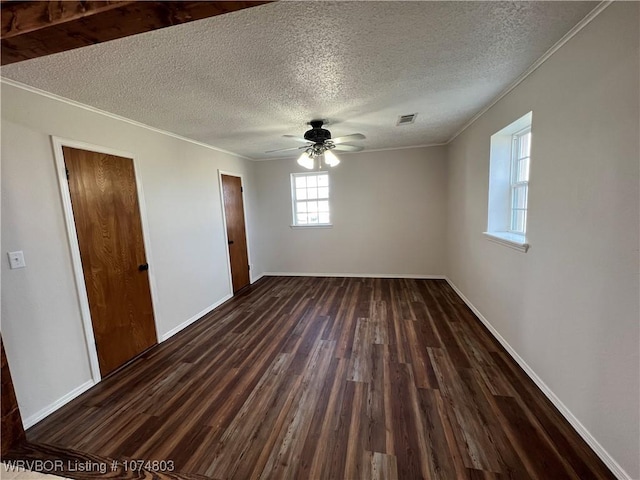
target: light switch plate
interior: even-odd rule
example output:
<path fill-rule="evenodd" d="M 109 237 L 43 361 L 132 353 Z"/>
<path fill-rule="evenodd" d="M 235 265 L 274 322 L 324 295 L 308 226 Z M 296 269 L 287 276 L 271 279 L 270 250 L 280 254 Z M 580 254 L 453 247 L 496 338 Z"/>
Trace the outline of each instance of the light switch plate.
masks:
<path fill-rule="evenodd" d="M 13 252 L 8 252 L 10 268 L 13 269 L 25 268 L 26 266 L 23 253 L 22 251 L 17 251 Z"/>

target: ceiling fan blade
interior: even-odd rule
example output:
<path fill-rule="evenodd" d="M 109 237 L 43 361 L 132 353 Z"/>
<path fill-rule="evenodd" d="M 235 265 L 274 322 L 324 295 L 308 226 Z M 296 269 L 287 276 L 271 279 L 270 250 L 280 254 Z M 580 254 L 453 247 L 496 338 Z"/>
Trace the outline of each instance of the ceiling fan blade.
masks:
<path fill-rule="evenodd" d="M 337 145 L 335 146 L 335 150 L 345 151 L 350 152 L 356 152 L 364 150 L 364 147 L 360 146 L 349 145 L 345 144 L 340 144 L 342 145 Z"/>
<path fill-rule="evenodd" d="M 263 152 L 265 153 L 271 153 L 280 152 L 297 150 L 307 148 L 307 146 L 302 146 L 298 147 L 294 147 L 290 148 L 279 149 L 267 151 Z"/>
<path fill-rule="evenodd" d="M 361 140 L 366 139 L 365 135 L 364 135 L 360 133 L 355 133 L 357 134 L 352 134 L 332 139 L 332 142 L 337 145 L 346 142 L 357 140 Z"/>
<path fill-rule="evenodd" d="M 309 140 L 302 138 L 304 137 L 300 137 L 293 135 L 283 135 L 283 137 L 290 138 L 296 141 L 302 142 L 305 143 L 309 143 Z"/>

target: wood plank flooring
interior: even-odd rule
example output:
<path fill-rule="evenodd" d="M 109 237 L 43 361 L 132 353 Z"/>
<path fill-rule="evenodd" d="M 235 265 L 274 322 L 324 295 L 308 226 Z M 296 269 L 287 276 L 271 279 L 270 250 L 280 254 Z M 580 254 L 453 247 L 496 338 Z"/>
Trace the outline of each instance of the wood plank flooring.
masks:
<path fill-rule="evenodd" d="M 265 277 L 181 333 L 149 351 L 28 431 L 29 443 L 21 454 L 26 458 L 50 458 L 67 453 L 91 458 L 159 460 L 172 461 L 176 469 L 164 478 L 262 479 L 613 479 L 610 472 L 487 331 L 444 280 Z M 102 478 L 94 473 L 51 472 L 77 478 Z"/>

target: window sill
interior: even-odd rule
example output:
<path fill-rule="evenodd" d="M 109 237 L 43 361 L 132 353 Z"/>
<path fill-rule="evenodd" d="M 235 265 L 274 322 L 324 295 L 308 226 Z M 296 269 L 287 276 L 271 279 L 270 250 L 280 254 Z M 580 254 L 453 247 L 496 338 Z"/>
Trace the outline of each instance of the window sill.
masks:
<path fill-rule="evenodd" d="M 483 232 L 486 238 L 491 241 L 508 247 L 517 250 L 521 252 L 526 253 L 531 246 L 526 242 L 526 238 L 525 236 L 507 232 Z"/>
<path fill-rule="evenodd" d="M 331 228 L 334 226 L 331 224 L 315 224 L 313 225 L 290 225 L 291 230 L 292 229 L 318 229 L 327 228 Z"/>

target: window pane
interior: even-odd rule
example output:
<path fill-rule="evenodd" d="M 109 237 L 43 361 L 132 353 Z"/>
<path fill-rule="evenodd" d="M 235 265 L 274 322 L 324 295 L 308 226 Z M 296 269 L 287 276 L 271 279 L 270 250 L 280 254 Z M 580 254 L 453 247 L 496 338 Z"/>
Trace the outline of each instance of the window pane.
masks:
<path fill-rule="evenodd" d="M 529 179 L 529 157 L 526 157 L 517 161 L 517 173 L 516 182 L 527 182 Z"/>
<path fill-rule="evenodd" d="M 523 233 L 525 232 L 525 228 L 526 210 L 513 210 L 512 215 L 512 223 L 511 230 L 515 232 Z"/>
<path fill-rule="evenodd" d="M 527 209 L 527 193 L 528 189 L 527 189 L 526 185 L 516 186 L 513 190 L 512 208 L 517 209 Z"/>
<path fill-rule="evenodd" d="M 305 188 L 306 186 L 306 177 L 304 176 L 299 176 L 295 177 L 295 182 L 296 188 Z"/>
<path fill-rule="evenodd" d="M 328 224 L 330 216 L 329 211 L 330 207 L 329 202 L 329 175 L 325 172 L 321 173 L 303 174 L 291 174 L 292 181 L 293 199 L 292 209 L 294 210 L 294 225 L 302 225 Z"/>
<path fill-rule="evenodd" d="M 531 131 L 519 137 L 519 158 L 526 157 L 530 156 L 531 136 Z"/>
<path fill-rule="evenodd" d="M 309 199 L 317 199 L 318 197 L 318 189 L 316 188 L 307 188 L 307 194 Z"/>

